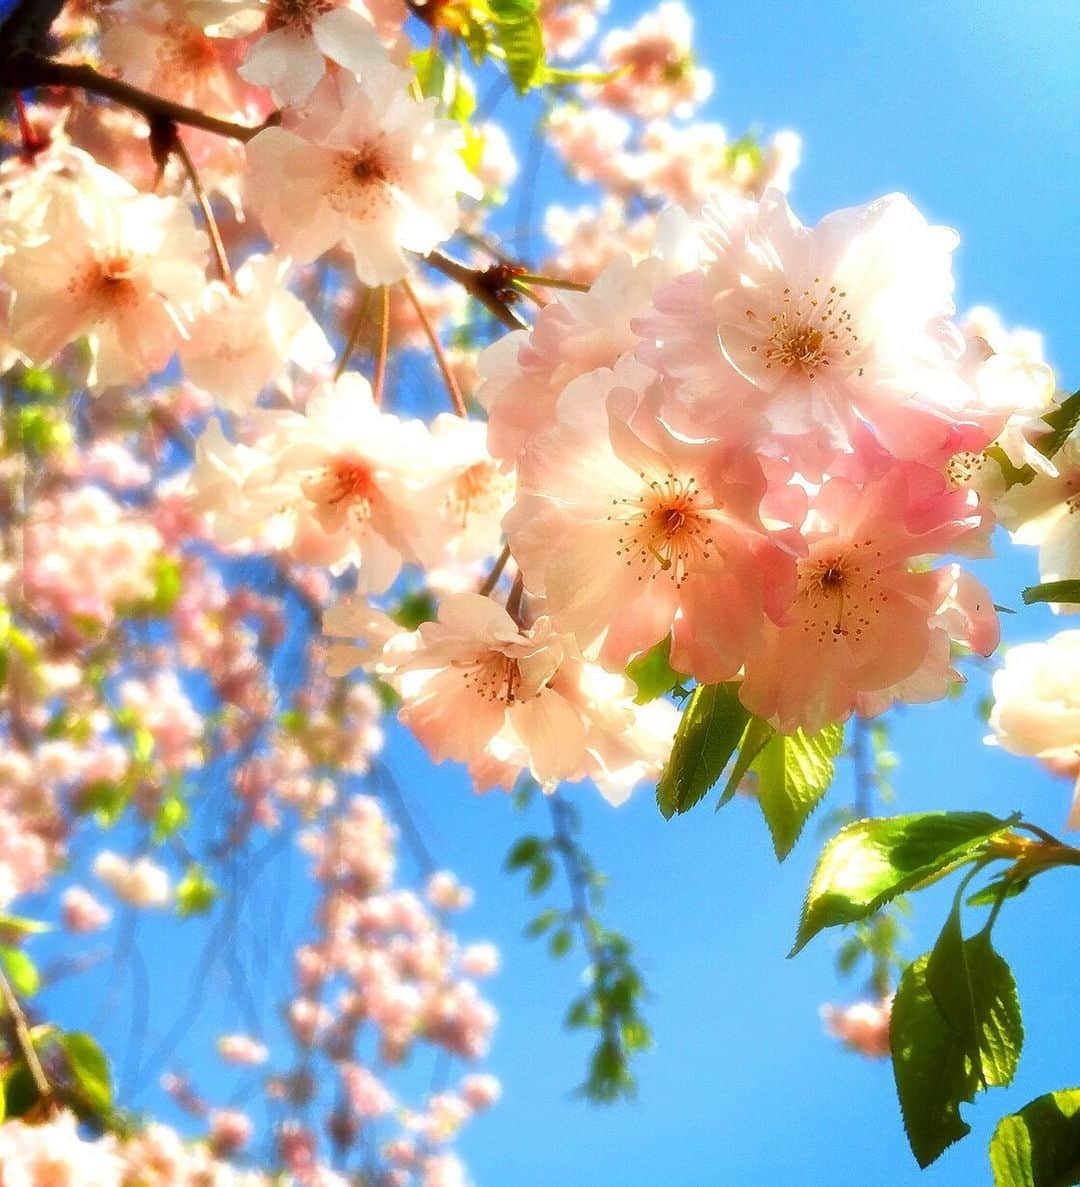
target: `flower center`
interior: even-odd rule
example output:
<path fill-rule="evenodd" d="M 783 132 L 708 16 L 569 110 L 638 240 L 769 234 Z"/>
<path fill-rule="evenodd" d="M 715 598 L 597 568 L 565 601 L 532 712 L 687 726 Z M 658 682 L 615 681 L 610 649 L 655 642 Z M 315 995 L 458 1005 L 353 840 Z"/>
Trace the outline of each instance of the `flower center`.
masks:
<path fill-rule="evenodd" d="M 512 479 L 500 472 L 496 466 L 489 462 L 479 462 L 463 471 L 457 478 L 445 497 L 444 506 L 450 517 L 459 522 L 462 529 L 467 527 L 470 516 L 496 511 L 512 488 Z"/>
<path fill-rule="evenodd" d="M 317 506 L 316 515 L 326 530 L 333 531 L 341 527 L 347 514 L 356 520 L 366 522 L 372 518 L 379 493 L 378 485 L 369 467 L 363 462 L 342 458 L 315 471 L 301 482 L 301 488 L 305 496 Z"/>
<path fill-rule="evenodd" d="M 618 538 L 616 553 L 628 566 L 639 565 L 642 570 L 638 575 L 638 581 L 666 574 L 679 588 L 692 571 L 695 563 L 709 560 L 714 543 L 710 530 L 711 524 L 703 493 L 699 490 L 693 477 L 683 479 L 669 472 L 663 479 L 648 480 L 643 472 L 640 476 L 647 485 L 638 496 L 613 499 L 615 510 L 607 519 L 620 522 L 623 532 Z"/>
<path fill-rule="evenodd" d="M 266 21 L 268 30 L 274 30 L 283 27 L 288 27 L 310 33 L 314 22 L 321 16 L 337 7 L 335 0 L 272 0 L 268 8 Z"/>
<path fill-rule="evenodd" d="M 810 286 L 798 294 L 789 287 L 784 288 L 780 310 L 771 314 L 763 328 L 763 341 L 750 347 L 751 352 L 762 356 L 766 368 L 797 369 L 812 380 L 821 368 L 851 359 L 858 346 L 858 337 L 851 325 L 851 314 L 841 303 L 848 294 L 833 284 L 826 287 L 821 277 L 816 277 Z M 752 309 L 747 309 L 746 316 L 751 323 L 761 321 Z"/>
<path fill-rule="evenodd" d="M 397 174 L 385 149 L 380 136 L 360 148 L 339 154 L 334 178 L 326 194 L 331 206 L 338 211 L 360 219 L 370 217 L 390 201 L 389 188 L 397 181 Z"/>
<path fill-rule="evenodd" d="M 946 477 L 951 484 L 956 487 L 962 487 L 971 484 L 986 466 L 988 461 L 986 454 L 969 451 L 961 451 L 950 458 L 946 468 Z"/>
<path fill-rule="evenodd" d="M 798 562 L 798 581 L 795 605 L 802 630 L 820 642 L 847 640 L 858 643 L 881 611 L 885 596 L 880 583 L 881 569 L 877 562 L 878 553 L 872 551 L 872 541 L 865 539 L 840 549 L 833 546 Z"/>
<path fill-rule="evenodd" d="M 464 665 L 462 679 L 468 689 L 484 700 L 511 705 L 516 702 L 521 683 L 521 674 L 517 660 L 497 651 L 490 651 L 471 663 Z"/>

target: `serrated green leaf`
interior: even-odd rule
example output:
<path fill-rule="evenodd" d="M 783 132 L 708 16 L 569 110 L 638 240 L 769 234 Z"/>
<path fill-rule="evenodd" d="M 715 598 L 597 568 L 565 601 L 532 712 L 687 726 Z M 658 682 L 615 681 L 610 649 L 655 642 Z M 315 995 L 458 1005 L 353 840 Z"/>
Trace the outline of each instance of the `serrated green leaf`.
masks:
<path fill-rule="evenodd" d="M 113 1100 L 111 1077 L 107 1059 L 97 1042 L 88 1034 L 80 1032 L 69 1032 L 59 1036 L 58 1043 L 65 1053 L 74 1082 L 83 1097 L 98 1115 L 104 1116 L 111 1112 Z"/>
<path fill-rule="evenodd" d="M 519 94 L 525 94 L 542 76 L 544 61 L 544 49 L 543 32 L 536 0 L 487 0 L 492 17 L 491 38 L 505 59 L 509 76 Z"/>
<path fill-rule="evenodd" d="M 1080 580 L 1072 579 L 1067 579 L 1038 584 L 1024 589 L 1021 594 L 1025 604 L 1046 603 L 1075 604 L 1080 602 Z"/>
<path fill-rule="evenodd" d="M 926 983 L 925 972 L 928 956 L 923 956 L 909 966 L 902 975 L 892 1007 L 890 1033 L 894 1075 L 906 1132 L 912 1151 L 921 1167 L 927 1167 L 950 1145 L 964 1137 L 971 1129 L 960 1116 L 959 1102 L 972 1100 L 976 1089 L 976 1077 L 954 1033 L 940 1013 Z"/>
<path fill-rule="evenodd" d="M 801 833 L 806 821 L 831 784 L 835 768 L 835 759 L 843 749 L 844 731 L 842 724 L 832 724 L 811 736 L 798 729 L 793 735 L 776 735 L 764 746 L 752 766 L 758 776 L 757 800 L 770 831 L 776 856 L 781 862 L 788 855 Z"/>
<path fill-rule="evenodd" d="M 988 931 L 984 929 L 966 941 L 962 935 L 959 909 L 957 905 L 951 912 L 929 957 L 926 969 L 927 985 L 941 1014 L 952 1029 L 966 1052 L 978 1081 L 983 1087 L 1004 1086 L 1012 1081 L 1023 1042 L 1022 1019 L 1014 981 L 1007 962 L 993 949 Z"/>
<path fill-rule="evenodd" d="M 687 811 L 702 799 L 719 779 L 742 737 L 750 715 L 738 698 L 738 682 L 700 686 L 689 697 L 681 717 L 668 763 L 657 785 L 656 795 L 659 808 L 665 818 Z"/>
<path fill-rule="evenodd" d="M 661 697 L 686 680 L 684 675 L 675 671 L 670 665 L 671 636 L 668 636 L 648 651 L 634 659 L 626 668 L 625 675 L 634 683 L 638 690 L 634 700 L 636 704 L 643 705 Z"/>
<path fill-rule="evenodd" d="M 966 941 L 961 936 L 958 912 L 952 913 L 934 950 L 904 970 L 893 1006 L 890 1033 L 895 1079 L 909 1142 L 919 1164 L 924 1167 L 935 1160 L 943 1150 L 970 1131 L 959 1112 L 959 1104 L 972 1101 L 980 1087 L 1003 1086 L 1013 1079 L 1023 1041 L 1023 1028 L 1014 979 L 1007 963 L 994 951 L 985 929 Z"/>
<path fill-rule="evenodd" d="M 994 1177 L 994 1187 L 1072 1187 L 1080 1182 L 1080 1089 L 1069 1089 L 1046 1094 L 1035 1099 L 1017 1113 L 1006 1116 L 997 1126 L 990 1144 L 990 1159 Z"/>
<path fill-rule="evenodd" d="M 1003 820 L 982 812 L 937 812 L 853 821 L 827 843 L 811 880 L 792 956 L 822 929 L 864 918 L 890 899 L 976 856 L 986 841 L 1012 827 L 1016 819 Z"/>
<path fill-rule="evenodd" d="M 776 732 L 772 726 L 756 716 L 751 716 L 739 742 L 737 755 L 715 809 L 718 812 L 736 793 L 742 781 L 765 746 L 774 736 Z"/>
<path fill-rule="evenodd" d="M 30 997 L 37 993 L 41 984 L 39 972 L 32 959 L 21 949 L 0 945 L 0 963 L 13 990 L 19 997 Z"/>

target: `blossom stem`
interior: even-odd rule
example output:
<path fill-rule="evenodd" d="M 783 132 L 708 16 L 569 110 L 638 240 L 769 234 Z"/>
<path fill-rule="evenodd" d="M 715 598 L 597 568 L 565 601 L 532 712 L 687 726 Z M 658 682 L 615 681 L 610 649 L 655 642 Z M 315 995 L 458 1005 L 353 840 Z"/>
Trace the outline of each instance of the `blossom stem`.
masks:
<path fill-rule="evenodd" d="M 587 292 L 592 288 L 590 284 L 565 278 L 554 277 L 542 274 L 523 272 L 517 272 L 515 279 L 524 284 L 538 285 L 542 287 L 581 292 Z"/>
<path fill-rule="evenodd" d="M 407 279 L 403 278 L 399 283 L 411 302 L 423 327 L 430 344 L 443 379 L 457 413 L 465 419 L 468 415 L 466 404 L 459 385 L 453 374 L 441 344 L 426 312 Z"/>
<path fill-rule="evenodd" d="M 380 334 L 372 386 L 374 403 L 378 406 L 381 402 L 385 378 L 388 356 L 389 340 L 390 306 L 389 290 L 388 286 L 382 286 L 380 298 Z"/>
<path fill-rule="evenodd" d="M 33 54 L 17 54 L 4 63 L 6 75 L 5 85 L 15 88 L 46 86 L 78 88 L 103 97 L 140 112 L 149 118 L 165 119 L 195 127 L 232 139 L 246 142 L 276 121 L 273 115 L 263 125 L 254 126 L 237 124 L 164 99 L 119 80 L 101 74 L 88 64 L 62 63 Z"/>
<path fill-rule="evenodd" d="M 219 275 L 234 296 L 239 294 L 237 289 L 218 224 L 208 197 L 190 153 L 179 134 L 174 131 L 171 147 L 182 163 L 190 181 L 210 239 Z"/>
<path fill-rule="evenodd" d="M 26 1016 L 4 972 L 0 969 L 0 997 L 11 1020 L 16 1040 L 39 1096 L 46 1102 L 53 1096 L 53 1089 L 46 1075 L 35 1048 Z"/>
<path fill-rule="evenodd" d="M 362 293 L 358 292 L 356 302 L 356 310 L 354 319 L 334 373 L 335 383 L 344 373 L 347 365 L 357 345 L 368 315 L 371 294 L 371 290 L 365 288 Z"/>
<path fill-rule="evenodd" d="M 14 99 L 24 155 L 31 156 L 43 147 L 44 143 L 34 130 L 30 122 L 26 108 L 25 102 L 19 92 L 15 90 Z"/>
<path fill-rule="evenodd" d="M 474 269 L 438 251 L 433 251 L 424 257 L 425 262 L 461 286 L 476 299 L 505 327 L 512 330 L 527 328 L 526 324 L 485 280 L 489 272 Z"/>
<path fill-rule="evenodd" d="M 478 589 L 478 593 L 483 596 L 490 595 L 502 574 L 510 558 L 510 546 L 505 544 L 492 568 Z"/>
<path fill-rule="evenodd" d="M 505 607 L 508 614 L 519 627 L 523 625 L 521 621 L 521 610 L 524 591 L 523 576 L 519 569 L 509 593 Z"/>

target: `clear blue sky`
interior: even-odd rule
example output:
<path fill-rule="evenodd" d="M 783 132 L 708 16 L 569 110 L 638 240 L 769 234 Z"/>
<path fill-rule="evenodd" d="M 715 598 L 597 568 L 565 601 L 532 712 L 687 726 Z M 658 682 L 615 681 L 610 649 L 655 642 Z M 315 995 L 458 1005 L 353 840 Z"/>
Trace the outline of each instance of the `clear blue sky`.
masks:
<path fill-rule="evenodd" d="M 653 996 L 648 1010 L 658 1048 L 641 1062 L 638 1103 L 594 1110 L 570 1097 L 586 1056 L 584 1043 L 559 1028 L 582 963 L 576 955 L 557 965 L 519 935 L 530 907 L 520 886 L 500 873 L 502 857 L 524 823 L 502 797 L 475 798 L 458 769 L 432 770 L 409 738 L 395 731 L 388 754 L 437 858 L 477 887 L 477 907 L 463 920 L 468 934 L 497 940 L 506 967 L 492 989 L 503 1018 L 491 1062 L 506 1094 L 497 1111 L 468 1130 L 460 1144 L 479 1187 L 725 1187 L 907 1187 L 989 1183 L 985 1145 L 997 1117 L 1046 1090 L 1080 1084 L 1079 962 L 1074 941 L 1080 878 L 1052 874 L 1006 910 L 997 930 L 998 945 L 1017 973 L 1027 1026 L 1027 1048 L 1014 1089 L 992 1092 L 967 1112 L 975 1132 L 928 1172 L 919 1172 L 903 1140 L 889 1067 L 848 1054 L 819 1031 L 817 1004 L 850 993 L 833 979 L 834 937 L 824 936 L 794 961 L 784 959 L 819 840 L 812 824 L 787 864 L 777 867 L 754 804 L 737 802 L 716 818 L 707 808 L 671 824 L 661 821 L 647 788 L 616 813 L 586 788 L 573 793 L 585 810 L 588 844 L 611 877 L 608 916 L 636 940 Z M 1075 328 L 1078 21 L 1068 3 L 764 3 L 740 7 L 696 3 L 701 58 L 718 76 L 709 114 L 731 130 L 795 128 L 804 137 L 804 161 L 794 187 L 795 206 L 806 219 L 893 190 L 905 190 L 933 218 L 961 230 L 959 304 L 989 303 L 1010 322 L 1043 329 L 1063 386 L 1076 387 L 1080 368 Z M 1028 763 L 984 748 L 974 707 L 987 682 L 981 676 L 961 702 L 908 710 L 896 723 L 898 811 L 944 806 L 1024 811 L 1052 830 L 1062 826 L 1069 790 Z M 176 970 L 199 950 L 194 938 L 163 950 L 151 925 L 140 938 L 152 995 L 151 1034 L 167 1026 L 187 998 L 188 983 Z M 206 980 L 208 1012 L 190 1034 L 186 1067 L 211 1070 L 210 1045 L 219 1025 L 242 1025 L 220 970 Z M 982 570 L 999 602 L 1013 606 L 1036 573 L 1032 554 L 1006 551 Z M 92 1021 L 105 993 L 102 971 L 57 989 L 47 1001 L 73 1021 Z M 918 895 L 907 952 L 912 958 L 932 943 L 951 892 Z M 1011 641 L 1048 635 L 1065 624 L 1038 609 L 1005 619 Z M 107 1026 L 113 1051 L 121 1055 L 134 1020 L 125 1006 Z M 612 0 L 610 22 L 627 24 L 645 5 Z M 553 176 L 543 172 L 538 207 L 552 195 Z M 851 774 L 843 767 L 834 794 L 848 796 Z M 268 906 L 264 924 L 276 938 L 280 920 Z M 273 867 L 275 887 L 289 874 L 281 862 Z"/>

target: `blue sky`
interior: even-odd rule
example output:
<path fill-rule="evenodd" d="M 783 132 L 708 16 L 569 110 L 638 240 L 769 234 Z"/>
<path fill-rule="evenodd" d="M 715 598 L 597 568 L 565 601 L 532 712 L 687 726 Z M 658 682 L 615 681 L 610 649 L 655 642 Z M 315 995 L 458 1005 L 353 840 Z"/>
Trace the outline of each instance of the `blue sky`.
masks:
<path fill-rule="evenodd" d="M 584 809 L 587 843 L 611 878 L 607 915 L 635 940 L 653 996 L 647 1008 L 658 1047 L 640 1062 L 640 1098 L 635 1104 L 595 1110 L 570 1096 L 586 1056 L 584 1041 L 561 1032 L 561 1019 L 582 965 L 577 954 L 557 964 L 519 935 L 531 908 L 521 887 L 501 873 L 502 856 L 526 824 L 501 797 L 476 798 L 458 769 L 432 769 L 411 739 L 394 729 L 387 756 L 437 858 L 477 888 L 477 905 L 462 921 L 467 935 L 495 939 L 506 963 L 491 992 L 503 1018 L 490 1065 L 504 1080 L 505 1098 L 497 1111 L 468 1130 L 460 1144 L 479 1187 L 722 1187 L 727 1184 L 808 1187 L 938 1187 L 989 1182 L 985 1145 L 997 1117 L 1044 1091 L 1080 1083 L 1074 928 L 1080 883 L 1067 873 L 1049 875 L 1007 908 L 997 927 L 997 945 L 1016 970 L 1029 1037 L 1015 1087 L 990 1093 L 966 1112 L 975 1132 L 928 1172 L 919 1172 L 904 1142 L 889 1067 L 847 1054 L 819 1031 L 817 1004 L 853 993 L 833 978 L 834 936 L 822 936 L 794 961 L 785 958 L 820 838 L 812 822 L 791 858 L 778 867 L 754 804 L 738 801 L 716 817 L 707 808 L 668 824 L 659 817 L 648 788 L 615 812 L 586 787 L 571 793 Z M 701 60 L 718 76 L 708 113 L 737 135 L 747 127 L 796 129 L 805 141 L 792 199 L 805 219 L 894 190 L 904 190 L 933 218 L 961 230 L 958 304 L 990 303 L 1011 323 L 1041 328 L 1064 387 L 1076 387 L 1080 366 L 1075 320 L 1077 134 L 1075 64 L 1080 58 L 1080 27 L 1067 3 L 766 3 L 739 8 L 696 3 Z M 981 674 L 961 701 L 905 711 L 895 722 L 897 811 L 947 806 L 1025 812 L 1053 831 L 1064 822 L 1069 789 L 1026 762 L 985 748 L 975 706 L 987 683 Z M 162 1033 L 188 1000 L 186 968 L 200 952 L 196 937 L 176 939 L 150 923 L 138 940 L 152 992 L 149 1034 Z M 210 1072 L 212 1035 L 242 1022 L 219 969 L 204 979 L 205 1009 L 188 1037 L 187 1067 Z M 107 970 L 53 990 L 45 1005 L 75 1023 L 93 1021 L 106 998 Z M 1002 557 L 979 567 L 999 602 L 1017 607 L 1021 587 L 1035 579 L 1034 556 L 1002 547 Z M 915 957 L 932 943 L 952 892 L 940 889 L 918 896 L 906 953 Z M 1045 637 L 1064 624 L 1039 608 L 1004 620 L 1008 640 Z M 122 1056 L 134 1019 L 123 995 L 105 1023 L 111 1050 Z M 628 23 L 645 5 L 612 0 L 609 23 Z M 555 174 L 541 170 L 537 208 L 554 196 Z M 850 773 L 844 764 L 834 792 L 838 802 L 850 794 Z M 274 864 L 275 885 L 284 885 L 299 866 Z"/>

